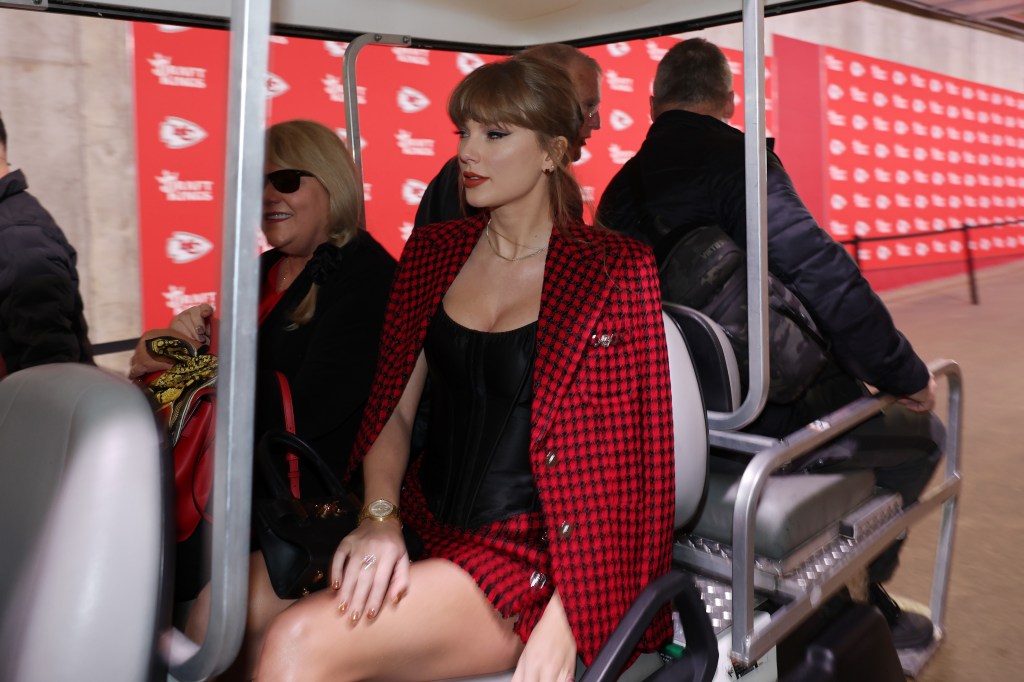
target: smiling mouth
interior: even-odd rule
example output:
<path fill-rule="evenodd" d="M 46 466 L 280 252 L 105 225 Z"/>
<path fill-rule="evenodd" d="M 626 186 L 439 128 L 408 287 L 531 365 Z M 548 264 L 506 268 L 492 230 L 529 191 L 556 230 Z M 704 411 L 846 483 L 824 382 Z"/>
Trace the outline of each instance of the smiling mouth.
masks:
<path fill-rule="evenodd" d="M 470 173 L 464 173 L 463 176 L 464 184 L 466 188 L 473 188 L 485 182 L 490 178 Z"/>
<path fill-rule="evenodd" d="M 285 220 L 290 218 L 292 214 L 281 212 L 271 212 L 264 214 L 264 220 L 275 222 Z"/>

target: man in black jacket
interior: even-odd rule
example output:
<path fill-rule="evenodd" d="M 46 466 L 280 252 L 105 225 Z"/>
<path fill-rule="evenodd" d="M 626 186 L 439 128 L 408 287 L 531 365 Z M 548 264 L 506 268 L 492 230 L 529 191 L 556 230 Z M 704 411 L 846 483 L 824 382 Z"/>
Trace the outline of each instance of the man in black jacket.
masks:
<path fill-rule="evenodd" d="M 54 362 L 83 362 L 92 364 L 92 350 L 88 339 L 76 265 L 76 253 L 50 215 L 27 190 L 27 182 L 21 170 L 11 170 L 7 157 L 7 138 L 4 124 L 0 118 L 0 377 L 27 367 Z"/>
<path fill-rule="evenodd" d="M 770 272 L 801 300 L 830 345 L 831 359 L 806 392 L 792 403 L 768 405 L 746 431 L 781 438 L 866 393 L 865 384 L 901 398 L 898 404 L 798 463 L 797 469 L 815 471 L 872 468 L 879 485 L 900 493 L 906 506 L 917 500 L 942 455 L 945 430 L 931 411 L 935 398 L 935 382 L 928 369 L 893 323 L 892 317 L 842 246 L 821 229 L 803 204 L 777 156 L 769 150 L 767 165 L 767 223 L 768 265 Z M 681 42 L 668 51 L 657 68 L 651 101 L 652 125 L 640 150 L 612 179 L 599 204 L 598 220 L 606 226 L 631 235 L 653 246 L 657 254 L 665 254 L 672 242 L 701 225 L 718 225 L 742 248 L 745 244 L 744 134 L 726 123 L 734 111 L 733 77 L 725 55 L 714 44 L 696 38 Z M 900 613 L 878 584 L 889 579 L 898 564 L 898 542 L 872 564 L 869 574 L 875 603 L 889 616 L 897 646 L 914 647 L 926 643 L 931 635 L 931 624 Z"/>

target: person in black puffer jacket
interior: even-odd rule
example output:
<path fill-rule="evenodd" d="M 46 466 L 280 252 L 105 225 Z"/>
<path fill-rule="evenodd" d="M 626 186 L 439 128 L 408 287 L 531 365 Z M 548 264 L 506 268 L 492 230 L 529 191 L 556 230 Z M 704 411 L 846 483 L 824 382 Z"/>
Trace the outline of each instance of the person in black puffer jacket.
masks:
<path fill-rule="evenodd" d="M 931 412 L 935 399 L 935 380 L 846 251 L 819 227 L 802 201 L 770 144 L 767 157 L 767 257 L 769 272 L 801 301 L 830 347 L 830 359 L 803 394 L 784 404 L 770 402 L 746 431 L 780 438 L 866 394 L 868 385 L 901 398 L 895 406 L 795 463 L 796 471 L 826 471 L 873 468 L 878 484 L 901 494 L 904 506 L 916 502 L 942 456 L 945 434 L 941 423 Z M 601 199 L 597 219 L 606 226 L 637 238 L 653 246 L 657 255 L 670 251 L 673 243 L 702 226 L 718 226 L 745 250 L 745 161 L 743 133 L 725 123 L 735 111 L 731 69 L 722 50 L 701 38 L 682 41 L 667 52 L 657 68 L 651 102 L 653 123 L 640 150 L 612 179 Z M 878 584 L 890 579 L 898 563 L 899 540 L 873 563 L 868 573 L 877 606 L 888 612 L 897 646 L 919 646 L 931 639 L 932 627 L 894 609 Z"/>
<path fill-rule="evenodd" d="M 7 138 L 4 124 L 0 117 L 0 377 L 28 367 L 55 362 L 93 362 L 76 267 L 76 252 L 52 217 L 28 191 L 27 180 L 21 170 L 12 170 L 7 160 Z"/>

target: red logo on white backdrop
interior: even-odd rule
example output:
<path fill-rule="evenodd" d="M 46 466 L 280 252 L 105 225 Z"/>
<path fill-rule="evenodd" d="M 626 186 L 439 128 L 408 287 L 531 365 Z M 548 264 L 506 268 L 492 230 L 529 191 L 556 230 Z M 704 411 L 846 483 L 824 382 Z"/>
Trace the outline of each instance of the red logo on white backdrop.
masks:
<path fill-rule="evenodd" d="M 180 173 L 167 170 L 163 170 L 160 176 L 155 176 L 160 190 L 165 196 L 168 201 L 191 201 L 208 202 L 214 200 L 214 182 L 210 180 L 180 180 Z"/>
<path fill-rule="evenodd" d="M 401 190 L 401 195 L 403 200 L 407 205 L 414 206 L 418 206 L 427 187 L 427 183 L 414 179 L 408 178 L 403 184 Z"/>
<path fill-rule="evenodd" d="M 636 150 L 629 150 L 623 149 L 619 144 L 612 144 L 608 146 L 609 156 L 613 164 L 622 165 L 632 158 L 636 154 Z"/>
<path fill-rule="evenodd" d="M 652 40 L 648 40 L 645 45 L 647 54 L 650 59 L 655 62 L 660 62 L 669 49 L 667 48 L 661 47 L 658 43 Z"/>
<path fill-rule="evenodd" d="M 334 74 L 326 74 L 321 80 L 324 87 L 325 94 L 327 94 L 330 101 L 344 103 L 344 90 L 343 83 L 340 77 Z M 366 87 L 362 86 L 357 86 L 357 104 L 366 104 Z"/>
<path fill-rule="evenodd" d="M 169 149 L 182 149 L 198 144 L 208 136 L 207 132 L 197 124 L 181 117 L 168 116 L 160 123 L 159 132 L 159 140 Z"/>
<path fill-rule="evenodd" d="M 396 101 L 399 108 L 403 113 L 410 114 L 417 113 L 427 108 L 431 103 L 429 98 L 421 92 L 409 86 L 404 86 L 397 92 Z"/>
<path fill-rule="evenodd" d="M 396 142 L 403 155 L 416 156 L 435 156 L 434 148 L 435 140 L 428 138 L 414 138 L 409 130 L 399 129 L 395 134 Z"/>
<path fill-rule="evenodd" d="M 330 56 L 339 58 L 344 57 L 346 51 L 347 45 L 346 43 L 334 41 L 324 41 L 324 47 Z"/>
<path fill-rule="evenodd" d="M 430 53 L 427 49 L 395 47 L 391 49 L 398 62 L 403 63 L 421 66 L 430 66 Z"/>
<path fill-rule="evenodd" d="M 467 53 L 463 52 L 458 54 L 456 58 L 456 66 L 460 73 L 467 75 L 485 63 L 483 59 L 478 55 L 471 53 Z"/>
<path fill-rule="evenodd" d="M 608 116 L 608 121 L 613 130 L 618 131 L 623 131 L 629 129 L 634 123 L 634 119 L 627 113 L 619 109 L 613 109 Z"/>
<path fill-rule="evenodd" d="M 169 285 L 166 291 L 162 293 L 167 307 L 172 310 L 172 314 L 176 315 L 191 307 L 205 303 L 210 305 L 216 307 L 217 292 L 212 291 L 189 293 L 184 286 L 173 285 Z"/>
<path fill-rule="evenodd" d="M 634 78 L 621 76 L 617 71 L 608 69 L 605 73 L 605 80 L 609 89 L 614 91 L 630 93 L 634 92 Z"/>
<path fill-rule="evenodd" d="M 610 56 L 617 58 L 626 56 L 631 52 L 631 48 L 629 44 L 625 42 L 619 42 L 606 45 L 606 49 Z"/>
<path fill-rule="evenodd" d="M 206 79 L 206 69 L 202 67 L 174 65 L 172 57 L 159 53 L 154 53 L 152 58 L 147 60 L 151 67 L 151 73 L 157 77 L 159 84 L 172 87 L 181 87 L 203 89 L 207 88 Z"/>
<path fill-rule="evenodd" d="M 266 80 L 266 96 L 271 99 L 279 96 L 289 91 L 291 86 L 280 77 L 272 73 L 268 73 Z"/>
<path fill-rule="evenodd" d="M 210 252 L 213 248 L 212 242 L 204 237 L 192 233 L 181 231 L 174 231 L 166 241 L 166 254 L 169 259 L 176 264 L 184 264 L 197 260 Z"/>

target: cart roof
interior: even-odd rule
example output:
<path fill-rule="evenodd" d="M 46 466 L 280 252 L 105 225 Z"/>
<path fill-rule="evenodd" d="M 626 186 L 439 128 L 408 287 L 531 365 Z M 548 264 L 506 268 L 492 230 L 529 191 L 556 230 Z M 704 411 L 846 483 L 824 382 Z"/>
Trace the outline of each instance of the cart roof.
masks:
<path fill-rule="evenodd" d="M 742 0 L 275 0 L 272 5 L 276 31 L 286 33 L 362 34 L 367 33 L 409 35 L 420 45 L 469 45 L 496 50 L 548 42 L 601 43 L 623 38 L 676 33 L 713 25 L 741 21 Z M 231 0 L 144 0 L 84 3 L 65 0 L 49 0 L 49 9 L 160 21 L 203 24 L 224 22 L 231 14 Z M 766 0 L 766 16 L 851 0 Z"/>

